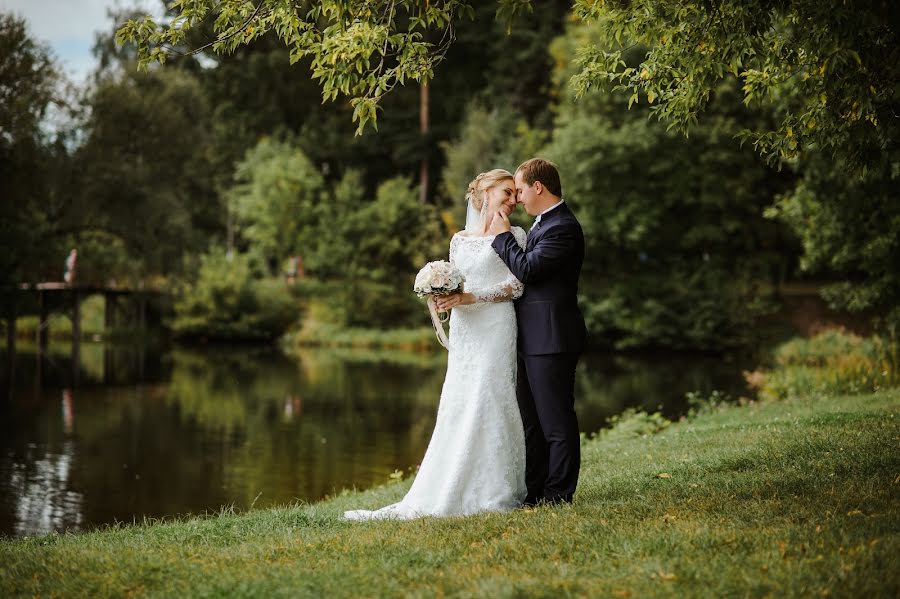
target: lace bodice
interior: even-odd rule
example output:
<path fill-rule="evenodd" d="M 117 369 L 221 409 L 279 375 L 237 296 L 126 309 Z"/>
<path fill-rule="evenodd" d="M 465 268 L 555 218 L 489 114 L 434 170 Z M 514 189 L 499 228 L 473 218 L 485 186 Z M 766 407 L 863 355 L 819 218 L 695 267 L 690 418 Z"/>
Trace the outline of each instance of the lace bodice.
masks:
<path fill-rule="evenodd" d="M 524 286 L 509 270 L 491 246 L 494 236 L 467 236 L 458 232 L 451 238 L 449 256 L 450 262 L 460 270 L 465 278 L 464 291 L 474 294 L 477 303 L 504 301 L 518 299 L 524 291 Z M 513 227 L 511 231 L 517 242 L 524 250 L 526 241 L 526 233 L 521 227 Z"/>

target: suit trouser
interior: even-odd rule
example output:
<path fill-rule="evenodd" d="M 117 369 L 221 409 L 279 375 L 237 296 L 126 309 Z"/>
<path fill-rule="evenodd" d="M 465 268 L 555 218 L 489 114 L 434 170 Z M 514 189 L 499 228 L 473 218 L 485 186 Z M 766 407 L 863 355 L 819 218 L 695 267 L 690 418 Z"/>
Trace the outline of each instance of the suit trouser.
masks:
<path fill-rule="evenodd" d="M 542 355 L 518 355 L 517 398 L 524 428 L 526 445 L 526 484 L 528 492 L 526 500 L 532 502 L 540 500 L 571 502 L 577 483 L 580 466 L 580 439 L 577 419 L 574 407 L 575 372 L 580 353 L 561 353 Z"/>

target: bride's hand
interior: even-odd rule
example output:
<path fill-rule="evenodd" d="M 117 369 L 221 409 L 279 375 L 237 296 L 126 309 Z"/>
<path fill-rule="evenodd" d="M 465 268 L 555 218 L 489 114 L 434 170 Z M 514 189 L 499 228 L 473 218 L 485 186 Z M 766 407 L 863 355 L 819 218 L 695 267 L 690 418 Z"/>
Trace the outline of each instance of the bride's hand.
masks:
<path fill-rule="evenodd" d="M 511 225 L 506 213 L 501 210 L 498 210 L 493 217 L 489 227 L 489 234 L 498 235 L 505 232 L 509 232 L 511 229 Z"/>
<path fill-rule="evenodd" d="M 445 312 L 456 306 L 463 305 L 470 305 L 475 303 L 475 299 L 473 293 L 466 293 L 455 293 L 444 296 L 435 296 L 434 300 L 436 308 L 438 312 Z"/>

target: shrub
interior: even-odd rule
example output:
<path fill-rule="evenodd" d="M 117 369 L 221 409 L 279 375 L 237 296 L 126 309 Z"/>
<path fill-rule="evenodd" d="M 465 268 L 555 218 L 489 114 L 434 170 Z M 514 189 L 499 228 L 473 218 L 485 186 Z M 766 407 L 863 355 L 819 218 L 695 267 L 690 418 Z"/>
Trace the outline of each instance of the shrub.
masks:
<path fill-rule="evenodd" d="M 761 399 L 779 399 L 792 396 L 828 393 L 863 393 L 900 385 L 900 351 L 896 340 L 878 337 L 864 338 L 838 330 L 828 330 L 809 339 L 794 339 L 780 346 L 774 353 L 775 368 L 769 371 L 759 371 L 744 374 L 749 384 L 757 388 Z"/>
<path fill-rule="evenodd" d="M 294 284 L 291 288 L 292 293 L 300 299 L 310 320 L 340 327 L 351 327 L 379 330 L 429 325 L 425 303 L 418 299 L 412 291 L 412 279 L 407 285 L 383 283 L 361 280 L 319 281 L 308 279 Z"/>
<path fill-rule="evenodd" d="M 607 419 L 608 428 L 603 429 L 596 434 L 607 440 L 640 437 L 657 434 L 670 426 L 673 423 L 658 412 L 651 413 L 631 407 L 625 410 L 620 414 L 612 416 Z"/>
<path fill-rule="evenodd" d="M 299 304 L 281 280 L 273 279 L 253 279 L 249 259 L 244 255 L 239 254 L 229 258 L 223 250 L 216 249 L 201 257 L 196 280 L 184 285 L 175 304 L 175 315 L 170 324 L 177 337 L 243 341 L 271 341 L 281 336 L 300 316 Z"/>

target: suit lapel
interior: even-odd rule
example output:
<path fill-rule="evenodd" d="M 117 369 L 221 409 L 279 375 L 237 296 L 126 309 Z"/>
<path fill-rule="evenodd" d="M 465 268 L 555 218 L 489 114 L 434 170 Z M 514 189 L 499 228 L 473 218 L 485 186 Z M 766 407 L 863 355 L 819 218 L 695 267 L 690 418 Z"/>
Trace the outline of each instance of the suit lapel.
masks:
<path fill-rule="evenodd" d="M 532 225 L 527 234 L 526 239 L 526 248 L 529 249 L 534 245 L 544 229 L 552 222 L 557 219 L 562 218 L 565 213 L 570 213 L 566 202 L 563 202 L 560 206 L 550 212 L 543 215 L 540 222 Z"/>
<path fill-rule="evenodd" d="M 540 229 L 540 224 L 532 226 L 529 230 L 526 236 L 526 249 L 531 249 L 535 243 L 539 235 Z"/>

